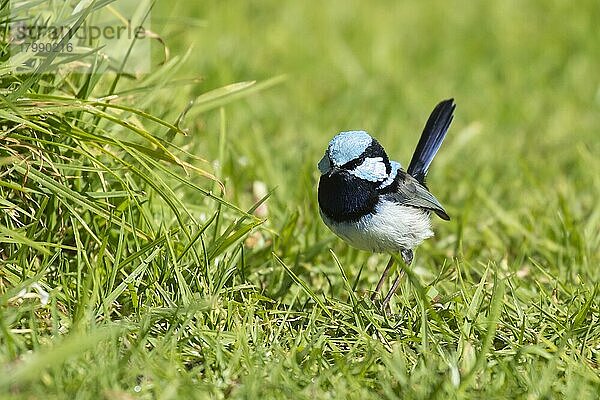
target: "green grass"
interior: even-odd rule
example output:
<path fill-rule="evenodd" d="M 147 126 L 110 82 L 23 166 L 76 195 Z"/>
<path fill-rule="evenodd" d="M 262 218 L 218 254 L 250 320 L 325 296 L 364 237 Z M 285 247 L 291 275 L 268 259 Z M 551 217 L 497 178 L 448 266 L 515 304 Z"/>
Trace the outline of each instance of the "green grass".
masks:
<path fill-rule="evenodd" d="M 600 392 L 600 74 L 600 4 L 596 1 L 399 2 L 269 2 L 157 2 L 151 27 L 169 47 L 171 59 L 140 78 L 111 72 L 91 76 L 75 73 L 14 75 L 3 56 L 0 68 L 0 398 L 405 398 L 559 398 L 594 399 Z M 436 236 L 420 247 L 388 315 L 368 299 L 387 257 L 353 250 L 331 234 L 319 218 L 316 202 L 317 162 L 336 131 L 365 128 L 379 139 L 391 156 L 406 165 L 430 110 L 439 100 L 452 96 L 459 106 L 449 134 L 430 171 L 429 186 L 453 218 L 449 223 L 435 219 Z"/>

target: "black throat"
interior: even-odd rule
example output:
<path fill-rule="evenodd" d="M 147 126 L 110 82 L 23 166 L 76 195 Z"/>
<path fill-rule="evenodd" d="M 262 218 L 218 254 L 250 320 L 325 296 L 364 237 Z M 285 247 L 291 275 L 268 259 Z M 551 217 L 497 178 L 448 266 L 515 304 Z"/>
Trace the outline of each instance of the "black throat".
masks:
<path fill-rule="evenodd" d="M 360 218 L 373 212 L 378 201 L 377 182 L 372 182 L 358 178 L 346 171 L 342 170 L 329 175 L 322 175 L 319 182 L 318 193 L 318 200 L 321 211 L 328 217 L 337 222 L 348 222 L 360 220 Z"/>

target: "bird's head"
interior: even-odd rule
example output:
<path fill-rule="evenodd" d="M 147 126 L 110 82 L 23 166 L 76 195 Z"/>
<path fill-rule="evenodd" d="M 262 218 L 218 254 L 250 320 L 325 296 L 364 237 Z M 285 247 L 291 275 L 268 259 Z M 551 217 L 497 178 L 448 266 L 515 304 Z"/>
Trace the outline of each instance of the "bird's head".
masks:
<path fill-rule="evenodd" d="M 391 166 L 387 155 L 381 145 L 365 131 L 346 131 L 336 135 L 330 142 L 324 156 L 318 164 L 318 168 L 322 176 L 330 176 L 341 173 L 343 174 L 347 173 L 357 178 L 372 182 L 380 182 L 386 179 L 391 171 Z"/>

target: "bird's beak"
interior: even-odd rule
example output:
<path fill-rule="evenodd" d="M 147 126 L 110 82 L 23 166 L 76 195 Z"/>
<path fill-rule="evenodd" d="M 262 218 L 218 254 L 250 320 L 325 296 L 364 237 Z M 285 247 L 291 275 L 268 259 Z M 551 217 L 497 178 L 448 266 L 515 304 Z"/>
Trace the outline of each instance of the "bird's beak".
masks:
<path fill-rule="evenodd" d="M 324 175 L 328 174 L 331 170 L 331 165 L 327 154 L 325 154 L 318 164 L 318 168 L 322 175 Z"/>

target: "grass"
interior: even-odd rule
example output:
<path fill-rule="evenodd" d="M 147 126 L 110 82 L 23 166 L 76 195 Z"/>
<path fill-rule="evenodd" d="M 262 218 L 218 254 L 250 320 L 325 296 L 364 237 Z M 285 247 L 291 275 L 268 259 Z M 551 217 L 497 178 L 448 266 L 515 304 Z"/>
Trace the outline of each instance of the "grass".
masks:
<path fill-rule="evenodd" d="M 156 3 L 151 28 L 169 48 L 170 59 L 139 78 L 111 70 L 97 76 L 65 70 L 47 59 L 41 74 L 14 75 L 4 56 L 0 65 L 0 397 L 5 398 L 528 398 L 596 398 L 600 390 L 600 205 L 600 149 L 599 6 L 596 1 L 506 2 L 275 2 Z M 430 110 L 439 99 L 453 96 L 459 106 L 450 133 L 431 169 L 428 184 L 452 217 L 451 222 L 435 221 L 436 236 L 420 247 L 387 316 L 369 298 L 387 258 L 354 250 L 335 238 L 320 221 L 316 201 L 317 164 L 330 138 L 341 129 L 366 129 L 378 138 L 392 157 L 406 164 Z M 106 68 L 100 58 L 90 68 Z"/>

